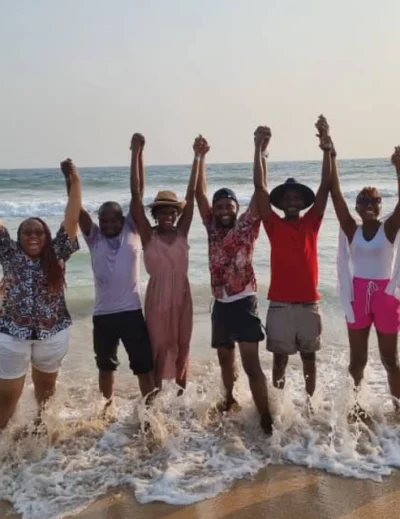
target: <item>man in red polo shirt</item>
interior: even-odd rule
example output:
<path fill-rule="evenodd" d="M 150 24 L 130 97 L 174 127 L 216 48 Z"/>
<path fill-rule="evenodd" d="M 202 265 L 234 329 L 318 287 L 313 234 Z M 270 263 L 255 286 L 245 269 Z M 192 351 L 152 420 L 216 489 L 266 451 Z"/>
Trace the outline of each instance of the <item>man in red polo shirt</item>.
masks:
<path fill-rule="evenodd" d="M 331 163 L 329 129 L 326 119 L 321 115 L 316 125 L 319 132 L 320 147 L 323 151 L 323 161 L 321 182 L 316 195 L 310 188 L 291 178 L 268 193 L 266 182 L 266 161 L 263 153 L 271 137 L 271 130 L 267 127 L 258 127 L 255 134 L 254 179 L 258 207 L 271 247 L 271 279 L 268 297 L 270 301 L 267 317 L 266 329 L 267 335 L 267 349 L 274 354 L 273 369 L 273 382 L 275 387 L 282 389 L 285 383 L 285 372 L 289 355 L 299 352 L 302 360 L 306 391 L 310 397 L 314 394 L 316 379 L 316 351 L 320 350 L 322 325 L 319 307 L 317 241 L 331 185 Z M 271 206 L 283 211 L 284 217 L 279 216 Z M 301 211 L 308 209 L 301 217 Z"/>

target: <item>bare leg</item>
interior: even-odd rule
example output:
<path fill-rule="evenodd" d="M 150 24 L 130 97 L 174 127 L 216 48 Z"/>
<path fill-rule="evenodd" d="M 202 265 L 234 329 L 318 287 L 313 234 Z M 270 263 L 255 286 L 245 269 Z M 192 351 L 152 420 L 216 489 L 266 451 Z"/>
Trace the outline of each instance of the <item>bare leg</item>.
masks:
<path fill-rule="evenodd" d="M 381 360 L 387 372 L 389 386 L 392 396 L 399 400 L 400 397 L 400 375 L 399 362 L 397 348 L 397 342 L 398 334 L 384 334 L 380 332 L 377 332 L 378 342 Z M 398 403 L 395 407 L 398 408 Z"/>
<path fill-rule="evenodd" d="M 22 392 L 24 386 L 25 376 L 15 379 L 11 380 L 5 379 L 0 379 L 0 431 L 6 427 L 9 421 L 13 415 Z"/>
<path fill-rule="evenodd" d="M 186 372 L 183 377 L 178 379 L 176 379 L 176 383 L 180 388 L 177 393 L 177 396 L 182 396 L 186 387 L 187 381 Z"/>
<path fill-rule="evenodd" d="M 32 366 L 32 379 L 34 386 L 35 396 L 40 408 L 42 408 L 50 398 L 54 395 L 56 383 L 58 372 L 54 373 L 47 373 L 41 372 L 36 369 Z"/>
<path fill-rule="evenodd" d="M 235 356 L 235 352 L 234 348 L 226 347 L 218 347 L 218 356 L 219 362 L 221 369 L 221 374 L 223 382 L 226 392 L 226 410 L 229 410 L 233 403 L 235 403 L 235 399 L 233 397 L 233 391 L 234 383 L 236 379 Z"/>
<path fill-rule="evenodd" d="M 285 384 L 285 372 L 288 362 L 288 355 L 282 354 L 278 354 L 274 353 L 273 358 L 273 386 L 279 389 L 283 389 Z"/>
<path fill-rule="evenodd" d="M 99 371 L 99 375 L 98 379 L 100 392 L 102 393 L 104 397 L 108 400 L 112 399 L 114 393 L 115 375 L 115 371 Z"/>
<path fill-rule="evenodd" d="M 137 375 L 141 394 L 144 397 L 149 394 L 153 392 L 155 388 L 154 377 L 152 372 L 148 372 L 150 373 L 140 374 Z"/>
<path fill-rule="evenodd" d="M 242 364 L 248 378 L 250 387 L 255 405 L 261 417 L 261 425 L 266 433 L 272 434 L 272 419 L 270 415 L 268 401 L 268 393 L 266 379 L 260 364 L 259 353 L 259 347 L 258 343 L 252 343 L 244 342 L 239 344 Z"/>
<path fill-rule="evenodd" d="M 314 394 L 316 383 L 316 353 L 308 353 L 302 352 L 300 353 L 303 364 L 303 373 L 305 381 L 305 385 L 306 391 L 311 398 Z"/>
<path fill-rule="evenodd" d="M 363 379 L 364 374 L 364 370 L 367 364 L 368 356 L 368 342 L 370 327 L 359 330 L 348 329 L 348 333 L 350 346 L 350 358 L 349 371 L 354 381 L 355 386 L 358 387 Z"/>
<path fill-rule="evenodd" d="M 187 382 L 188 364 L 187 359 L 185 363 L 182 367 L 182 362 L 177 362 L 177 367 L 176 372 L 178 376 L 176 378 L 176 383 L 180 388 L 178 391 L 178 396 L 181 396 L 186 388 Z"/>
<path fill-rule="evenodd" d="M 354 381 L 355 389 L 359 387 L 364 376 L 364 372 L 368 359 L 368 342 L 370 327 L 358 330 L 348 329 L 348 333 L 350 346 L 350 358 L 349 371 Z M 360 419 L 368 423 L 370 418 L 367 412 L 356 402 L 353 410 L 348 417 L 352 420 L 355 418 Z"/>

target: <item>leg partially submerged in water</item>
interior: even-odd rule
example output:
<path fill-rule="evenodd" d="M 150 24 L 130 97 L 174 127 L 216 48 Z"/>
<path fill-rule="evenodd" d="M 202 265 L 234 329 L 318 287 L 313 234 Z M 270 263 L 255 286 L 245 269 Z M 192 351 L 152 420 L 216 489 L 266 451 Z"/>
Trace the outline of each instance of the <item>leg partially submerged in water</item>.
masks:
<path fill-rule="evenodd" d="M 242 364 L 248 378 L 250 387 L 254 402 L 260 414 L 261 420 L 261 426 L 268 435 L 272 435 L 272 418 L 269 411 L 267 383 L 266 378 L 262 370 L 259 357 L 259 343 L 241 342 L 239 344 Z"/>
<path fill-rule="evenodd" d="M 303 365 L 303 374 L 305 382 L 305 388 L 307 393 L 309 397 L 312 397 L 314 393 L 316 384 L 316 352 L 300 352 L 301 357 Z"/>
<path fill-rule="evenodd" d="M 350 346 L 350 356 L 349 371 L 354 381 L 355 388 L 359 387 L 364 376 L 364 372 L 368 359 L 368 342 L 370 330 L 370 327 L 366 328 L 360 329 L 348 329 L 348 333 Z"/>
<path fill-rule="evenodd" d="M 56 381 L 58 376 L 58 372 L 50 373 L 44 373 L 33 367 L 32 368 L 32 379 L 34 386 L 35 395 L 37 402 L 39 406 L 39 410 L 41 411 L 49 399 L 54 395 L 56 386 Z"/>
<path fill-rule="evenodd" d="M 368 359 L 368 342 L 370 330 L 370 326 L 362 329 L 354 329 L 348 328 L 348 332 L 350 348 L 350 356 L 349 371 L 354 381 L 355 389 L 357 392 L 364 377 L 364 372 Z M 364 420 L 368 419 L 368 415 L 366 411 L 363 410 L 357 401 L 351 415 L 358 417 Z"/>
<path fill-rule="evenodd" d="M 25 380 L 25 376 L 15 379 L 10 380 L 8 379 L 0 379 L 0 431 L 6 427 L 9 421 L 12 417 L 16 409 L 19 400 L 23 390 Z"/>
<path fill-rule="evenodd" d="M 395 399 L 394 402 L 396 410 L 400 410 L 399 404 L 400 394 L 400 372 L 397 345 L 398 333 L 387 334 L 377 331 L 378 343 L 381 361 L 387 373 L 389 386 L 391 394 Z"/>
<path fill-rule="evenodd" d="M 285 354 L 275 353 L 273 355 L 273 384 L 275 388 L 280 389 L 284 389 L 285 383 L 285 373 L 288 362 L 289 355 Z"/>
<path fill-rule="evenodd" d="M 218 408 L 222 411 L 229 411 L 237 402 L 233 396 L 233 392 L 234 384 L 237 378 L 237 371 L 235 359 L 235 349 L 231 346 L 220 346 L 218 349 L 218 359 L 221 370 L 221 374 L 226 393 L 225 400 Z"/>

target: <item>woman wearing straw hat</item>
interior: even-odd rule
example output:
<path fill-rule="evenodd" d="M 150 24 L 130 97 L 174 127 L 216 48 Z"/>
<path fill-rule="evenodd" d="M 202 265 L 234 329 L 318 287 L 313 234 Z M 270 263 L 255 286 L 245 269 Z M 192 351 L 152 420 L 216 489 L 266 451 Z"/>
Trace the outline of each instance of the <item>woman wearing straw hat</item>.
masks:
<path fill-rule="evenodd" d="M 140 148 L 143 136 L 136 134 L 132 136 L 131 147 L 132 154 L 131 167 L 132 212 L 142 241 L 146 269 L 150 277 L 146 293 L 145 306 L 145 314 L 153 350 L 154 370 L 156 387 L 160 388 L 163 379 L 174 379 L 181 388 L 185 388 L 186 382 L 193 316 L 191 292 L 187 275 L 188 269 L 188 254 L 189 248 L 187 238 L 193 217 L 195 193 L 198 176 L 200 156 L 207 152 L 208 148 L 204 146 L 204 140 L 200 137 L 196 139 L 193 147 L 195 154 L 185 200 L 180 202 L 175 193 L 168 191 L 160 191 L 153 202 L 149 206 L 156 224 L 153 228 L 146 215 L 140 192 L 139 157 Z"/>

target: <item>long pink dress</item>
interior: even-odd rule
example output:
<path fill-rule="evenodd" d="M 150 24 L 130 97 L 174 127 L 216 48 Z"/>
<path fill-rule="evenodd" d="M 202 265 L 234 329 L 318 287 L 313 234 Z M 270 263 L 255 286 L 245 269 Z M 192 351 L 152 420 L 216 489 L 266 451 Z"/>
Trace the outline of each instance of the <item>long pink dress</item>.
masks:
<path fill-rule="evenodd" d="M 154 361 L 156 382 L 165 379 L 184 380 L 187 371 L 190 343 L 192 331 L 193 313 L 191 292 L 187 275 L 188 271 L 188 253 L 189 249 L 187 238 L 178 231 L 175 239 L 172 244 L 168 244 L 160 238 L 156 231 L 153 231 L 152 237 L 144 249 L 144 261 L 146 269 L 150 277 L 146 292 L 145 305 L 145 315 L 151 341 Z"/>

